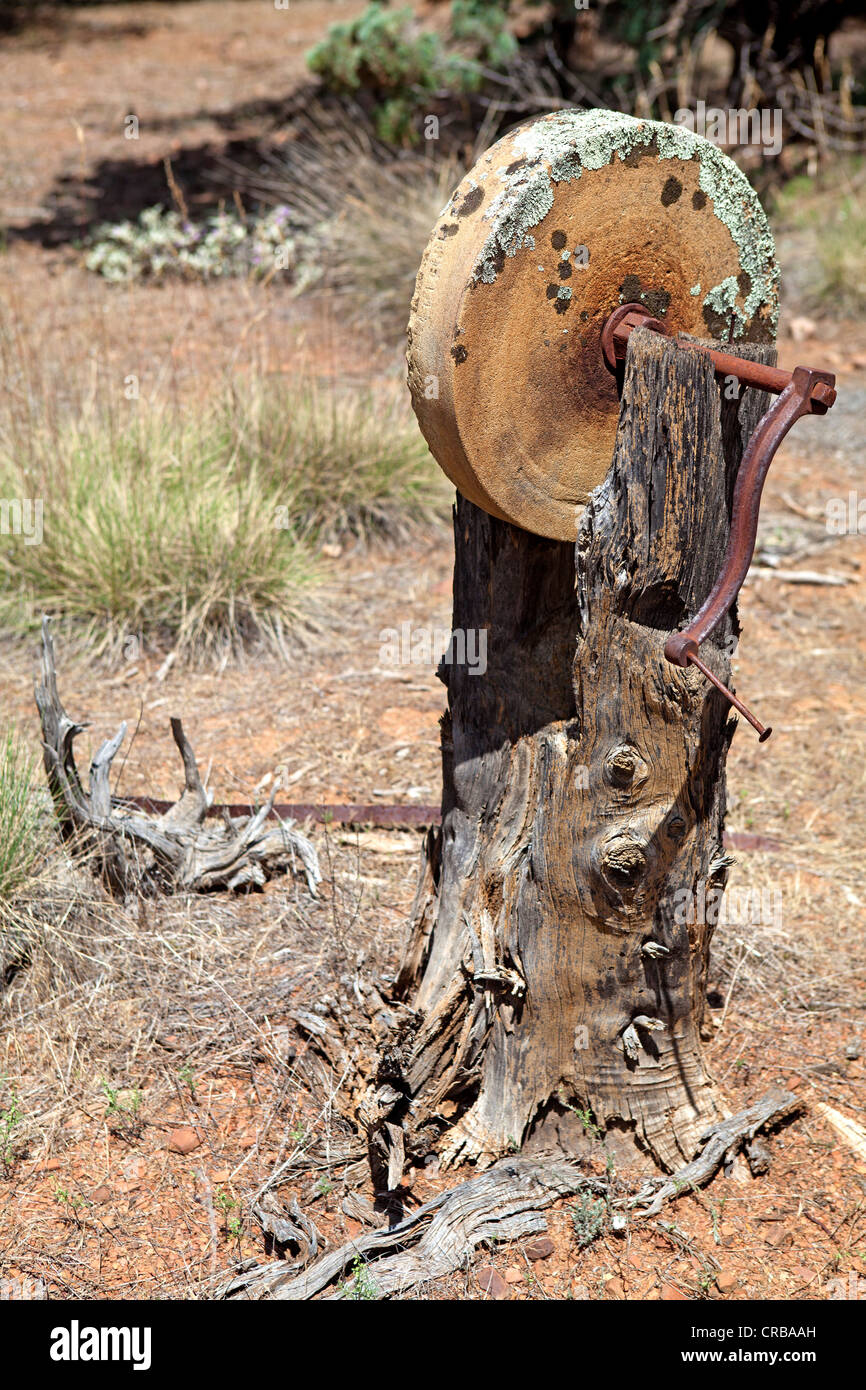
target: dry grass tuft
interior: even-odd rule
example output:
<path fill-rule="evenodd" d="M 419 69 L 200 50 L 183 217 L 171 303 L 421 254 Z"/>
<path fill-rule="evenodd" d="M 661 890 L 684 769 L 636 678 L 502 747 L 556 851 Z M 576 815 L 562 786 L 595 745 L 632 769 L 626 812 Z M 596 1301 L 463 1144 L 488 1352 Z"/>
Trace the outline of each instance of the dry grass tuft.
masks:
<path fill-rule="evenodd" d="M 323 282 L 341 295 L 348 323 L 367 324 L 396 343 L 404 337 L 418 266 L 436 220 L 466 170 L 458 160 L 396 152 L 376 139 L 365 114 L 349 106 L 324 105 L 295 124 L 295 137 L 248 186 L 256 196 L 288 207 L 294 223 L 317 238 Z M 475 141 L 478 155 L 487 146 L 489 130 L 483 129 Z"/>
<path fill-rule="evenodd" d="M 0 419 L 0 497 L 5 498 L 0 566 L 0 615 L 8 631 L 28 632 L 46 611 L 98 654 L 116 655 L 131 640 L 198 661 L 221 661 L 262 644 L 285 656 L 286 642 L 328 622 L 319 590 L 327 575 L 317 549 L 323 539 L 404 536 L 444 512 L 449 494 L 412 417 L 405 395 L 386 391 L 340 391 L 311 382 L 234 385 L 182 413 L 163 401 L 78 400 L 59 410 L 48 381 L 20 370 Z M 15 334 L 6 333 L 6 356 L 14 358 Z"/>

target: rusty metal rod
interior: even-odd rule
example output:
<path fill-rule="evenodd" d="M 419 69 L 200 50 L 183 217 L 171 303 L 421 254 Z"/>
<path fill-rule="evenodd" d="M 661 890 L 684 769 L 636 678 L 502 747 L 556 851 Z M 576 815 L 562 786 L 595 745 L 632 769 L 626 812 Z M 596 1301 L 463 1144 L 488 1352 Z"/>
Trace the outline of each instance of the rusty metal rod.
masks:
<path fill-rule="evenodd" d="M 749 709 L 738 699 L 734 693 L 721 682 L 699 657 L 690 653 L 687 659 L 688 664 L 695 665 L 725 697 L 733 707 L 741 713 L 758 733 L 760 742 L 764 742 L 772 735 L 772 728 L 763 726 Z"/>
<path fill-rule="evenodd" d="M 609 369 L 615 370 L 615 363 L 625 361 L 628 339 L 635 328 L 644 327 L 665 336 L 673 337 L 679 347 L 699 352 L 711 358 L 718 375 L 735 376 L 741 384 L 781 395 L 792 379 L 792 372 L 747 359 L 671 333 L 663 322 L 649 314 L 641 304 L 633 303 L 621 306 L 611 314 L 602 331 L 602 351 Z M 809 413 L 825 413 L 835 402 L 834 377 L 828 373 L 819 373 L 812 389 L 812 398 L 818 408 Z"/>
<path fill-rule="evenodd" d="M 778 447 L 796 420 L 807 414 L 825 414 L 836 400 L 835 375 L 824 371 L 799 366 L 788 372 L 675 336 L 676 345 L 710 356 L 717 374 L 735 377 L 741 384 L 778 394 L 779 398 L 760 420 L 744 454 L 736 479 L 728 544 L 720 573 L 701 609 L 683 630 L 670 636 L 663 651 L 669 661 L 683 667 L 694 663 L 754 727 L 763 743 L 771 734 L 698 657 L 698 645 L 707 638 L 735 602 L 754 555 L 762 491 L 768 470 Z M 668 326 L 648 313 L 642 305 L 634 303 L 621 306 L 608 317 L 601 334 L 602 356 L 612 373 L 621 372 L 631 331 L 641 327 L 670 337 Z"/>
<path fill-rule="evenodd" d="M 719 575 L 706 600 L 686 628 L 670 637 L 665 645 L 665 657 L 683 667 L 696 656 L 699 644 L 707 638 L 735 602 L 752 560 L 756 540 L 762 491 L 766 477 L 776 451 L 793 424 L 802 416 L 813 412 L 812 392 L 817 380 L 827 379 L 813 369 L 797 367 L 779 398 L 762 418 L 750 440 L 740 465 L 735 486 L 728 544 Z"/>
<path fill-rule="evenodd" d="M 440 807 L 428 804 L 361 804 L 293 803 L 273 805 L 269 814 L 272 819 L 314 820 L 324 824 L 357 826 L 366 825 L 383 829 L 427 829 L 442 824 Z M 726 848 L 745 850 L 778 850 L 782 848 L 780 841 L 759 832 L 727 832 L 723 835 Z M 112 809 L 136 808 L 155 814 L 164 814 L 176 803 L 144 795 L 125 795 L 112 798 Z M 207 817 L 227 813 L 233 816 L 250 816 L 258 809 L 251 803 L 213 803 L 206 812 Z"/>
<path fill-rule="evenodd" d="M 381 828 L 395 828 L 399 827 L 423 829 L 440 821 L 440 810 L 438 806 L 419 804 L 415 805 L 369 804 L 352 803 L 346 804 L 283 803 L 274 805 L 269 813 L 271 818 L 301 821 L 309 819 L 325 824 L 360 825 L 366 824 Z M 150 796 L 122 795 L 112 799 L 112 807 L 120 810 L 136 808 L 155 815 L 165 814 L 176 803 Z M 205 816 L 229 815 L 233 817 L 245 817 L 255 814 L 260 808 L 250 803 L 214 803 L 209 806 Z"/>

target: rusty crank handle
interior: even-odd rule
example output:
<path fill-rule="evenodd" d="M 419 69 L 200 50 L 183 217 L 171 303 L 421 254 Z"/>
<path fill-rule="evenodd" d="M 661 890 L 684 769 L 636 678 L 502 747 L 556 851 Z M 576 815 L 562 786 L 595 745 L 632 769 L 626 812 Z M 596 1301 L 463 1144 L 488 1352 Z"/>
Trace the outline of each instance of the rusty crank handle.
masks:
<path fill-rule="evenodd" d="M 774 455 L 791 427 L 805 414 L 825 414 L 836 399 L 834 374 L 800 366 L 790 373 L 688 341 L 678 340 L 681 346 L 702 352 L 712 357 L 717 374 L 735 375 L 741 383 L 782 394 L 760 421 L 744 453 L 735 483 L 729 538 L 720 573 L 710 593 L 696 615 L 683 630 L 671 635 L 664 647 L 665 658 L 679 666 L 695 665 L 756 730 L 762 743 L 773 730 L 762 725 L 748 708 L 715 676 L 698 655 L 699 644 L 707 638 L 735 602 L 753 558 L 763 486 Z M 643 306 L 631 304 L 614 311 L 603 330 L 602 345 L 605 362 L 613 372 L 626 355 L 628 335 L 637 326 L 666 334 L 666 325 L 648 315 Z"/>

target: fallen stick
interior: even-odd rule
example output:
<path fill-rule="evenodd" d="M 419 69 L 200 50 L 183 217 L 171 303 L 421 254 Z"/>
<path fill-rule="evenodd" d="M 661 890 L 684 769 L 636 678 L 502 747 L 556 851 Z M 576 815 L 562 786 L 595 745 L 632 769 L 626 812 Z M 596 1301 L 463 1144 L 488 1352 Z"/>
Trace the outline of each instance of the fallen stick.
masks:
<path fill-rule="evenodd" d="M 790 584 L 799 584 L 819 586 L 844 586 L 855 581 L 854 577 L 806 570 L 797 571 L 793 570 L 788 571 L 762 566 L 753 566 L 750 572 L 750 577 L 770 578 Z"/>
<path fill-rule="evenodd" d="M 827 1122 L 860 1159 L 866 1161 L 866 1130 L 862 1125 L 848 1117 L 836 1109 L 822 1102 L 817 1102 L 815 1108 Z"/>

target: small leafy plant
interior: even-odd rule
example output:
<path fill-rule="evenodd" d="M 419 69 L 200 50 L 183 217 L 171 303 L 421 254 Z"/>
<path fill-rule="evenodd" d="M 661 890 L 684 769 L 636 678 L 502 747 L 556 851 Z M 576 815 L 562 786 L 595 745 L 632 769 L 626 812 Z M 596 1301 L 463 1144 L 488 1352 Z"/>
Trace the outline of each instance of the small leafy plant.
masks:
<path fill-rule="evenodd" d="M 100 1083 L 106 1099 L 105 1116 L 109 1123 L 109 1129 L 118 1137 L 129 1140 L 138 1138 L 142 1132 L 143 1122 L 140 1111 L 143 1103 L 143 1092 L 139 1089 L 123 1094 L 111 1086 L 106 1079 L 102 1078 Z"/>
<path fill-rule="evenodd" d="M 345 1282 L 341 1287 L 341 1291 L 346 1298 L 353 1301 L 372 1301 L 378 1299 L 379 1291 L 366 1265 L 359 1254 L 355 1258 L 352 1267 L 352 1279 Z"/>
<path fill-rule="evenodd" d="M 604 1199 L 595 1199 L 588 1193 L 581 1193 L 569 1209 L 575 1234 L 579 1246 L 583 1248 L 589 1245 L 600 1235 L 603 1228 L 607 1209 Z"/>
<path fill-rule="evenodd" d="M 227 1238 L 239 1240 L 242 1232 L 242 1222 L 239 1215 L 231 1215 L 232 1212 L 236 1212 L 238 1207 L 238 1201 L 221 1188 L 216 1194 L 214 1200 L 215 1204 L 223 1214 L 224 1228 Z"/>
<path fill-rule="evenodd" d="M 191 1064 L 187 1062 L 178 1072 L 178 1080 L 183 1084 L 188 1087 L 192 1100 L 196 1101 L 196 1090 L 195 1079 Z"/>
<path fill-rule="evenodd" d="M 16 1092 L 10 1085 L 8 1091 L 8 1099 L 4 1107 L 0 1109 L 0 1160 L 7 1175 L 11 1172 L 16 1157 L 15 1144 L 15 1131 L 22 1117 Z"/>

